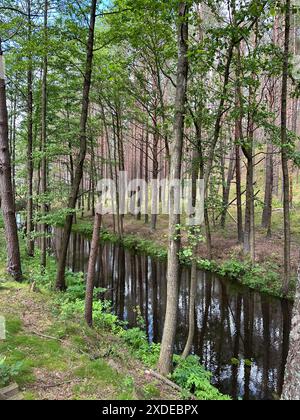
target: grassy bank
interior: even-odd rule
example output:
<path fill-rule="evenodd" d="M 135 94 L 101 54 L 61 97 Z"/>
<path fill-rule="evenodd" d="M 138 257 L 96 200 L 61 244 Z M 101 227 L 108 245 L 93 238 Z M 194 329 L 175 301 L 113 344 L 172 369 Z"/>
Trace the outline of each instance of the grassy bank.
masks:
<path fill-rule="evenodd" d="M 197 262 L 199 269 L 205 270 L 224 277 L 228 278 L 252 289 L 272 296 L 281 298 L 283 297 L 280 271 L 277 265 L 268 261 L 263 264 L 252 264 L 251 262 L 232 257 L 224 261 L 209 260 L 198 257 Z M 167 260 L 167 245 L 158 240 L 152 239 L 144 239 L 144 235 L 126 233 L 122 239 L 110 229 L 106 228 L 101 231 L 101 240 L 115 243 L 119 243 L 126 248 L 137 252 L 144 253 L 155 258 Z M 73 227 L 73 231 L 86 237 L 91 238 L 93 230 L 92 221 L 88 219 L 78 219 L 76 224 Z M 192 260 L 191 250 L 187 247 L 183 247 L 180 255 L 181 263 L 185 265 L 190 265 Z M 293 299 L 295 287 L 295 280 L 293 278 L 290 293 L 288 298 Z"/>
<path fill-rule="evenodd" d="M 22 258 L 26 281 L 23 285 L 12 282 L 5 272 L 5 242 L 3 232 L 0 228 L 0 316 L 5 316 L 7 333 L 6 340 L 0 340 L 0 387 L 13 380 L 18 383 L 26 400 L 54 399 L 65 400 L 87 399 L 91 400 L 170 399 L 178 399 L 187 398 L 192 389 L 197 399 L 204 400 L 229 399 L 210 384 L 211 375 L 203 369 L 196 357 L 192 356 L 184 362 L 176 355 L 174 361 L 176 368 L 171 379 L 181 387 L 182 392 L 178 392 L 153 376 L 150 370 L 155 368 L 160 350 L 160 345 L 149 345 L 145 333 L 139 328 L 127 330 L 125 324 L 121 322 L 111 313 L 109 302 L 100 301 L 102 290 L 95 290 L 94 315 L 95 329 L 88 329 L 83 321 L 85 283 L 82 274 L 67 273 L 68 290 L 65 294 L 52 292 L 56 265 L 54 259 L 49 258 L 45 275 L 40 275 L 39 258 L 38 252 L 35 258 L 29 259 L 26 255 L 23 241 L 21 241 Z"/>

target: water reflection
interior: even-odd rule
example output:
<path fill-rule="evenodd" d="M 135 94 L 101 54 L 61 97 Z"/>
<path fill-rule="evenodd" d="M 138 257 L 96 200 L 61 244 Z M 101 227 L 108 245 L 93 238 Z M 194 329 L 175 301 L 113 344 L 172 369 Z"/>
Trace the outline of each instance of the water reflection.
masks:
<path fill-rule="evenodd" d="M 214 374 L 214 383 L 222 392 L 230 394 L 233 398 L 256 399 L 270 399 L 281 392 L 287 355 L 291 316 L 291 306 L 288 302 L 270 298 L 207 273 L 199 271 L 198 276 L 195 317 L 196 329 L 193 352 L 199 356 L 203 365 Z M 150 341 L 159 342 L 162 336 L 166 303 L 166 263 L 148 257 L 132 253 L 119 246 L 108 243 L 100 246 L 95 282 L 97 286 L 107 289 L 105 298 L 111 301 L 115 312 L 119 318 L 128 322 L 129 326 L 136 326 L 139 313 L 143 316 Z M 179 311 L 176 344 L 176 350 L 179 354 L 183 350 L 187 336 L 190 270 L 183 268 L 181 273 Z M 90 246 L 90 242 L 81 236 L 73 234 L 68 255 L 68 265 L 72 270 L 86 272 Z M 62 233 L 58 229 L 53 240 L 53 248 L 58 253 Z"/>

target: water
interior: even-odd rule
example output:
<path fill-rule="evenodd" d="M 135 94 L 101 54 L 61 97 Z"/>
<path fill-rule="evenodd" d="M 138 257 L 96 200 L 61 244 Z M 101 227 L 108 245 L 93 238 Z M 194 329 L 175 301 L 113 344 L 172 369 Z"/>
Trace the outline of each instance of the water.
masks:
<path fill-rule="evenodd" d="M 254 399 L 271 399 L 281 394 L 288 347 L 291 317 L 291 304 L 286 301 L 269 297 L 249 290 L 230 281 L 199 270 L 198 276 L 196 303 L 196 332 L 192 351 L 199 356 L 202 364 L 213 373 L 213 382 L 223 393 L 230 394 L 233 398 Z M 112 302 L 113 309 L 120 319 L 127 321 L 130 327 L 137 326 L 139 313 L 143 316 L 150 341 L 159 342 L 162 336 L 166 303 L 166 263 L 143 255 L 138 255 L 117 245 L 107 243 L 99 246 L 99 256 L 96 269 L 96 286 L 108 289 L 104 297 Z M 183 349 L 188 335 L 188 308 L 190 269 L 182 268 L 180 286 L 179 312 L 176 342 L 176 352 L 180 353 Z M 72 234 L 68 258 L 68 266 L 75 272 L 81 271 L 86 272 L 90 245 L 90 241 L 79 235 Z M 53 241 L 53 249 L 58 253 L 62 232 L 57 229 Z"/>

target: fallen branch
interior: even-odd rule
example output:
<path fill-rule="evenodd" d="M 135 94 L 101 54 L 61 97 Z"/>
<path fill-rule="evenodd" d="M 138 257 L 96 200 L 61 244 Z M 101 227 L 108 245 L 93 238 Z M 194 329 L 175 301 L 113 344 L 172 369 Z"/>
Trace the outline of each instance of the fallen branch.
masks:
<path fill-rule="evenodd" d="M 42 334 L 35 331 L 31 331 L 29 332 L 42 338 L 44 338 L 50 340 L 54 340 L 56 341 L 63 342 L 63 340 L 58 338 Z"/>
<path fill-rule="evenodd" d="M 54 384 L 47 384 L 49 385 L 43 384 L 45 385 L 39 384 L 35 385 L 31 388 L 41 388 L 45 389 L 54 388 L 69 384 L 74 383 L 79 383 L 84 381 L 79 379 L 78 379 L 76 380 L 71 380 L 58 383 Z"/>
<path fill-rule="evenodd" d="M 183 393 L 183 389 L 179 386 L 170 380 L 156 372 L 152 370 L 147 370 L 145 373 L 154 377 L 167 385 L 172 388 L 181 393 Z M 196 400 L 196 398 L 193 394 L 189 393 L 188 394 L 189 398 L 192 400 Z"/>

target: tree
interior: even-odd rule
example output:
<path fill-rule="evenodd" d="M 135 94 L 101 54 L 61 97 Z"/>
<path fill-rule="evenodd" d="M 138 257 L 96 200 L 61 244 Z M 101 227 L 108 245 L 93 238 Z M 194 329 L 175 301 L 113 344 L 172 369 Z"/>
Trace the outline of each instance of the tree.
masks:
<path fill-rule="evenodd" d="M 7 244 L 8 258 L 8 273 L 12 275 L 16 281 L 22 281 L 22 273 L 19 243 L 15 211 L 15 200 L 13 192 L 11 169 L 11 161 L 9 149 L 8 116 L 6 98 L 6 89 L 4 63 L 4 59 L 1 38 L 0 41 L 0 181 L 1 203 L 2 210 L 4 221 Z"/>
<path fill-rule="evenodd" d="M 78 197 L 78 194 L 83 174 L 83 167 L 86 155 L 87 147 L 87 124 L 89 105 L 89 98 L 91 85 L 92 69 L 94 49 L 94 38 L 96 18 L 97 0 L 92 0 L 91 5 L 89 28 L 89 34 L 87 44 L 87 53 L 83 87 L 82 104 L 80 127 L 80 149 L 75 171 L 71 194 L 68 203 L 68 207 L 70 211 L 65 220 L 64 232 L 58 264 L 56 283 L 56 288 L 63 291 L 66 287 L 65 280 L 65 273 L 67 253 L 72 228 L 74 213 Z"/>
<path fill-rule="evenodd" d="M 27 31 L 28 53 L 27 85 L 27 181 L 28 185 L 27 200 L 27 252 L 30 257 L 34 257 L 34 239 L 32 236 L 34 230 L 33 215 L 33 175 L 34 171 L 33 150 L 33 57 L 31 41 L 32 43 L 32 7 L 31 0 L 27 0 L 27 23 L 28 27 Z"/>
<path fill-rule="evenodd" d="M 161 374 L 167 375 L 171 372 L 177 321 L 179 278 L 179 261 L 180 239 L 178 228 L 180 224 L 180 215 L 176 213 L 175 192 L 173 187 L 170 192 L 169 240 L 167 279 L 167 303 L 163 336 L 162 341 L 160 357 L 158 367 Z M 175 110 L 174 133 L 174 140 L 171 149 L 170 178 L 170 182 L 181 179 L 182 147 L 183 149 L 186 96 L 188 72 L 188 19 L 189 7 L 187 2 L 179 2 L 179 9 L 178 36 L 178 57 Z"/>
<path fill-rule="evenodd" d="M 284 266 L 283 289 L 285 294 L 287 294 L 289 289 L 290 275 L 290 257 L 291 249 L 290 226 L 290 189 L 289 166 L 289 142 L 287 132 L 287 110 L 288 88 L 289 66 L 290 40 L 290 30 L 291 8 L 291 0 L 286 0 L 285 9 L 285 29 L 284 54 L 282 76 L 281 110 L 281 146 L 282 162 L 283 184 L 283 196 L 284 218 Z"/>
<path fill-rule="evenodd" d="M 48 53 L 47 49 L 48 39 L 48 9 L 49 7 L 48 0 L 45 0 L 44 7 L 44 47 L 45 49 L 43 61 L 42 93 L 41 116 L 41 150 L 42 154 L 41 171 L 41 184 L 42 206 L 42 216 L 43 220 L 41 228 L 42 233 L 41 244 L 41 261 L 42 271 L 46 267 L 47 257 L 47 240 L 46 236 L 47 232 L 47 226 L 45 220 L 47 213 L 48 207 L 46 202 L 47 184 L 47 115 L 47 88 L 48 66 Z"/>

